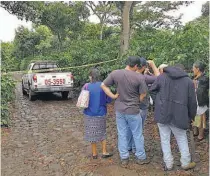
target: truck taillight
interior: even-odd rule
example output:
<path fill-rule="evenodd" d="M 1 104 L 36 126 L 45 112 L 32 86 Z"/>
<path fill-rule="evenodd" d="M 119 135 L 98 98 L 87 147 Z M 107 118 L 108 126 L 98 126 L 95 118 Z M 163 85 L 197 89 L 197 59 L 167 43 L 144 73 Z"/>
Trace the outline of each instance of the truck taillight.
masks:
<path fill-rule="evenodd" d="M 74 76 L 71 74 L 66 75 L 72 79 L 74 79 Z"/>
<path fill-rule="evenodd" d="M 37 82 L 37 76 L 35 75 L 33 75 L 33 81 L 36 82 Z"/>

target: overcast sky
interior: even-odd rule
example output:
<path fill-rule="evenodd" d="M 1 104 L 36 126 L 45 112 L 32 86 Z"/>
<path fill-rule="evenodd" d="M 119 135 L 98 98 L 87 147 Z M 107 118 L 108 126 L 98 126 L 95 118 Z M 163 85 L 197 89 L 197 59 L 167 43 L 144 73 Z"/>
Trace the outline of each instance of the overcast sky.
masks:
<path fill-rule="evenodd" d="M 7 11 L 0 7 L 0 40 L 4 41 L 2 42 L 12 41 L 14 38 L 15 34 L 15 30 L 18 26 L 22 25 L 29 28 L 30 29 L 32 24 L 29 22 L 18 20 L 16 16 L 9 14 Z M 190 21 L 200 16 L 201 15 L 201 11 L 202 5 L 207 1 L 195 1 L 194 3 L 187 7 L 182 7 L 173 15 L 177 15 L 177 16 L 181 13 L 183 13 L 184 14 L 182 20 L 183 23 L 185 23 Z M 96 16 L 91 16 L 90 19 L 90 21 L 94 22 L 98 22 L 98 20 Z"/>

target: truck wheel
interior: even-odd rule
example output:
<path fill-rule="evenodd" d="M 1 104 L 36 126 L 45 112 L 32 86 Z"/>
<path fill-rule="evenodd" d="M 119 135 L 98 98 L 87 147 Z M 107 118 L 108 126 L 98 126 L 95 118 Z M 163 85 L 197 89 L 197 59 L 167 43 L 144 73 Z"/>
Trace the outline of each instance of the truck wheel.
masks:
<path fill-rule="evenodd" d="M 67 91 L 63 92 L 61 92 L 62 96 L 63 99 L 67 99 L 68 97 L 69 92 Z"/>
<path fill-rule="evenodd" d="M 33 92 L 29 86 L 29 101 L 34 101 L 35 100 L 35 96 Z"/>
<path fill-rule="evenodd" d="M 23 95 L 27 95 L 27 93 L 24 88 L 23 83 L 22 84 L 22 93 Z"/>

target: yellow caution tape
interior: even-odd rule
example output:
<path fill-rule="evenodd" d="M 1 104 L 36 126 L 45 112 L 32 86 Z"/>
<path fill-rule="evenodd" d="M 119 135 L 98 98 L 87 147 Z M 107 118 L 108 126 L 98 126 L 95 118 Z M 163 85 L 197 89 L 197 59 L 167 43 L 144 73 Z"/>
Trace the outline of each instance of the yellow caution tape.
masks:
<path fill-rule="evenodd" d="M 111 62 L 118 60 L 119 59 L 112 59 L 114 60 L 105 61 L 96 63 L 83 65 L 79 66 L 67 67 L 60 68 L 46 69 L 32 71 L 29 73 L 39 73 L 40 71 L 44 72 L 45 71 L 52 71 L 59 70 L 70 69 L 74 69 L 78 68 L 87 67 L 91 66 L 98 65 Z M 2 73 L 2 75 L 15 74 L 27 73 L 29 71 L 15 71 L 13 72 L 6 72 Z"/>

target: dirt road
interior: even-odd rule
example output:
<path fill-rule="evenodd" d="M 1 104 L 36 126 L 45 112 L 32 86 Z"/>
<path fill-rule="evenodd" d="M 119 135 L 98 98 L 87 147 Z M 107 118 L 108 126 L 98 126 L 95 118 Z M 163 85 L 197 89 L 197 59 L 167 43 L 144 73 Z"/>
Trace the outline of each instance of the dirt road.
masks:
<path fill-rule="evenodd" d="M 90 158 L 90 144 L 83 140 L 83 118 L 82 114 L 75 105 L 75 100 L 62 100 L 59 95 L 42 95 L 35 102 L 30 102 L 27 97 L 23 96 L 21 92 L 21 85 L 17 83 L 16 92 L 16 99 L 11 109 L 12 115 L 12 126 L 8 129 L 2 129 L 2 144 L 1 148 L 2 170 L 1 169 L 2 176 L 124 176 L 141 176 L 146 175 L 151 176 L 158 175 L 208 175 L 209 162 L 208 159 L 208 142 L 204 141 L 196 145 L 197 158 L 198 162 L 195 170 L 186 172 L 181 170 L 179 166 L 179 153 L 176 143 L 172 140 L 172 148 L 176 161 L 174 170 L 170 172 L 163 171 L 162 162 L 162 157 L 158 132 L 155 124 L 152 118 L 152 114 L 148 117 L 145 128 L 145 142 L 147 154 L 151 159 L 150 165 L 138 166 L 135 162 L 133 154 L 131 154 L 131 159 L 127 168 L 121 168 L 119 164 L 119 157 L 117 149 L 117 138 L 115 120 L 113 109 L 113 105 L 109 105 L 109 112 L 107 118 L 107 138 L 109 151 L 113 152 L 114 156 L 109 159 L 100 159 L 94 160 Z M 101 151 L 101 146 L 99 145 L 98 151 Z"/>

